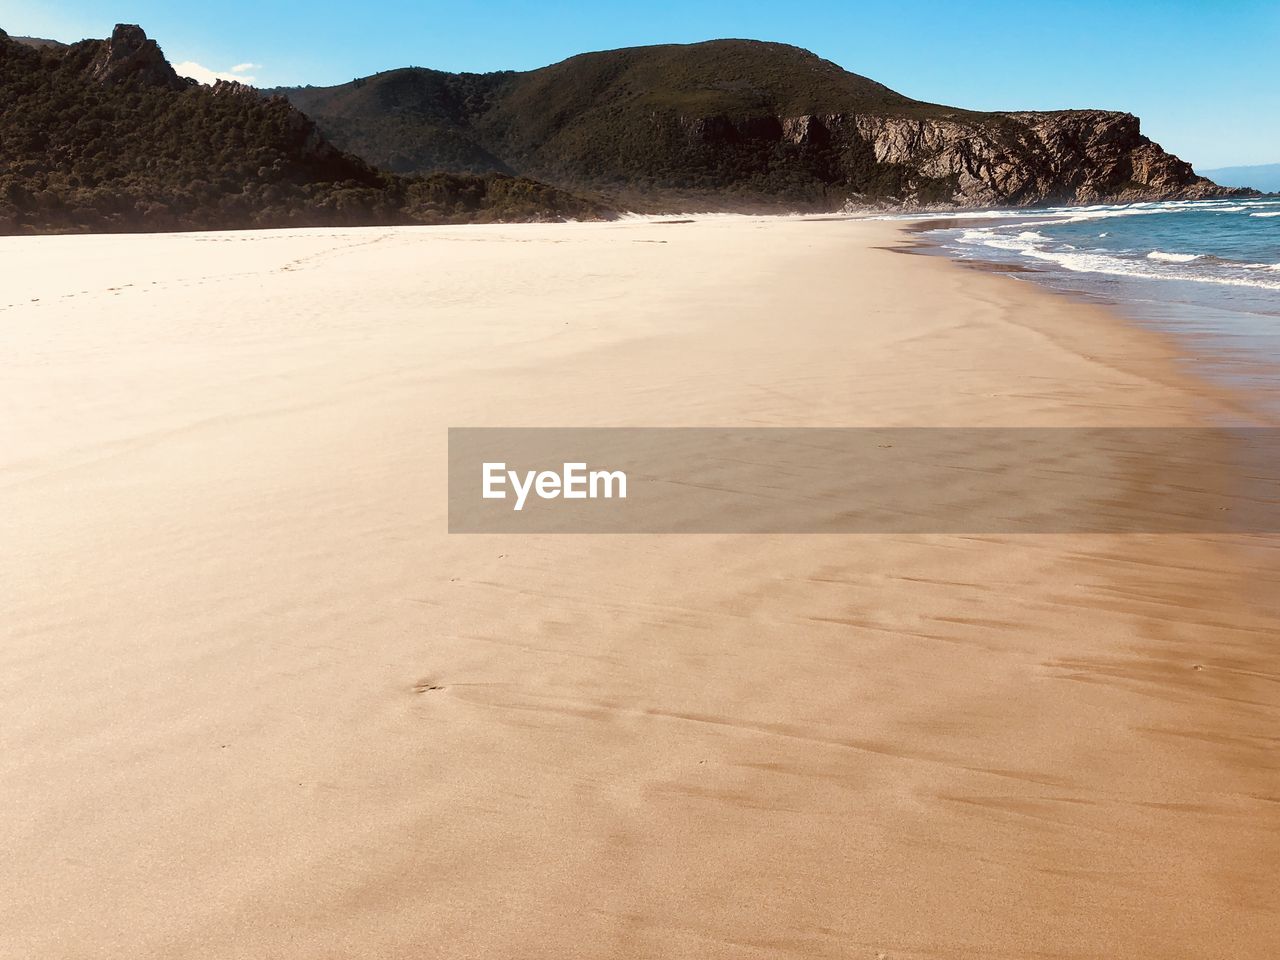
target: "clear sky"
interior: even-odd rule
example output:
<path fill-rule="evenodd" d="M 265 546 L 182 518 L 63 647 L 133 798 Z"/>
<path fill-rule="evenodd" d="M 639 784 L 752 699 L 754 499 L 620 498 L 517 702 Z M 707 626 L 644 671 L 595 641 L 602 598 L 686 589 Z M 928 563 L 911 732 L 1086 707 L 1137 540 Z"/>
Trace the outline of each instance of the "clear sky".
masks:
<path fill-rule="evenodd" d="M 34 35 L 66 41 L 105 36 L 116 22 L 138 22 L 189 75 L 233 74 L 262 86 L 335 83 L 405 65 L 475 71 L 535 68 L 587 50 L 726 37 L 744 37 L 796 44 L 915 98 L 977 109 L 1041 109 L 1092 107 L 1128 110 L 1142 117 L 1144 133 L 1199 167 L 1280 162 L 1280 0 L 1131 0 L 890 2 L 775 0 L 651 0 L 644 2 L 409 0 L 114 0 L 0 0 L 0 27 L 15 35 Z"/>

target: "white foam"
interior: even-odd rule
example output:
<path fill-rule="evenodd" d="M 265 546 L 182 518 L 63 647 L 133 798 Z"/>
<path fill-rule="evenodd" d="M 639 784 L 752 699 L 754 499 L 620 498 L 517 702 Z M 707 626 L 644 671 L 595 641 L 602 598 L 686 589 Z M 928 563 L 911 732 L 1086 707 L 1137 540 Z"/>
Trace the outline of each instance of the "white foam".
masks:
<path fill-rule="evenodd" d="M 1048 211 L 1041 209 L 1026 210 L 1008 209 L 987 209 L 983 210 L 964 210 L 885 214 L 865 217 L 864 219 L 876 221 L 922 221 L 945 220 L 985 219 L 1015 220 L 1029 218 L 1043 217 Z"/>
<path fill-rule="evenodd" d="M 1198 255 L 1153 251 L 1141 260 L 1109 255 L 1102 251 L 1082 252 L 1064 246 L 1049 248 L 1053 241 L 1041 234 L 1025 230 L 1015 235 L 1001 234 L 993 228 L 966 229 L 957 240 L 961 243 L 1005 251 L 1028 258 L 1056 264 L 1066 270 L 1082 273 L 1096 273 L 1156 280 L 1174 280 L 1280 290 L 1280 282 L 1254 276 L 1234 276 L 1197 270 L 1193 273 L 1178 269 L 1179 265 L 1198 259 Z M 1280 272 L 1280 263 L 1268 270 Z"/>
<path fill-rule="evenodd" d="M 1021 211 L 1019 216 L 1001 217 L 1002 223 L 959 229 L 955 242 L 965 247 L 981 247 L 1015 256 L 1052 263 L 1068 271 L 1161 280 L 1170 280 L 1280 290 L 1280 280 L 1275 279 L 1280 265 L 1232 263 L 1207 254 L 1174 253 L 1156 249 L 1148 252 L 1103 249 L 1081 250 L 1052 237 L 1054 226 L 1124 216 L 1145 216 L 1200 211 L 1268 217 L 1280 216 L 1280 208 L 1274 199 L 1246 201 L 1225 199 L 1213 201 L 1173 201 L 1120 205 L 1101 205 Z M 1049 236 L 1037 230 L 1045 227 Z M 1097 235 L 1110 236 L 1105 230 Z M 974 218 L 985 214 L 971 213 Z"/>

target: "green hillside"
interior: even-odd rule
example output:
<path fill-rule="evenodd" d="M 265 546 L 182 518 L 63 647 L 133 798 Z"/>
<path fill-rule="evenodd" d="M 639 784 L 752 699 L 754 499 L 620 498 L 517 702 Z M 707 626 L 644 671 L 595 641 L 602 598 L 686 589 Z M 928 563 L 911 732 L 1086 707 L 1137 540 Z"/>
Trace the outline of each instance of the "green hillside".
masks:
<path fill-rule="evenodd" d="M 138 27 L 119 26 L 108 41 L 87 40 L 70 46 L 21 43 L 0 32 L 0 232 L 151 230 L 433 222 L 484 219 L 522 219 L 591 214 L 595 207 L 550 187 L 523 178 L 437 174 L 423 179 L 386 174 L 329 144 L 309 119 L 280 97 L 265 99 L 249 87 L 222 83 L 210 88 L 176 76 L 158 48 Z"/>
<path fill-rule="evenodd" d="M 705 206 L 741 209 L 765 204 L 833 209 L 850 200 L 899 204 L 1014 205 L 1189 195 L 1214 189 L 1139 133 L 1137 120 L 1129 115 L 1092 111 L 1027 114 L 983 113 L 916 101 L 795 46 L 747 40 L 720 40 L 694 44 L 640 47 L 585 54 L 527 73 L 452 74 L 420 68 L 394 70 L 329 88 L 284 88 L 276 90 L 313 118 L 334 142 L 379 167 L 402 173 L 495 171 L 536 177 L 569 189 L 593 190 L 635 209 L 670 209 L 688 198 Z"/>

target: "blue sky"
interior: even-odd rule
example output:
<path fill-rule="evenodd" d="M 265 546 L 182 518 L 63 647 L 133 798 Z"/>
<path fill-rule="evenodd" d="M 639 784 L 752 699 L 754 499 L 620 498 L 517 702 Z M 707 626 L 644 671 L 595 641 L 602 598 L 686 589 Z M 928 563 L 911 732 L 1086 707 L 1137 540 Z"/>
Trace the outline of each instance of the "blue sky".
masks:
<path fill-rule="evenodd" d="M 487 2 L 403 0 L 281 2 L 144 0 L 27 2 L 0 0 L 0 27 L 13 34 L 39 35 L 66 41 L 107 35 L 115 21 L 140 23 L 176 65 L 251 78 L 260 86 L 335 83 L 396 66 L 413 65 L 452 70 L 530 69 L 588 50 L 664 42 L 688 42 L 719 37 L 749 37 L 797 44 L 915 98 L 979 109 L 1046 109 L 1088 106 L 1128 110 L 1141 116 L 1145 133 L 1199 167 L 1280 162 L 1280 130 L 1275 99 L 1280 91 L 1280 0 L 1060 2 L 852 2 L 656 0 L 638 3 L 491 0 Z"/>

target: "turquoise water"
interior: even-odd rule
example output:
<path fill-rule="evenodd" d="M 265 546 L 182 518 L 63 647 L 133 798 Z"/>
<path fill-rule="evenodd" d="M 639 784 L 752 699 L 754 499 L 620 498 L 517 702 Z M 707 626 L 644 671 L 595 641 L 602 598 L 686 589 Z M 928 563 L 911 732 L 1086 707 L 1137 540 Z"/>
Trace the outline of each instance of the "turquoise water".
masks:
<path fill-rule="evenodd" d="M 1151 203 L 937 215 L 937 227 L 924 232 L 955 259 L 1001 263 L 1015 271 L 1010 275 L 1120 307 L 1132 317 L 1181 338 L 1186 354 L 1202 373 L 1248 387 L 1259 411 L 1271 418 L 1280 416 L 1280 196 L 1247 200 Z"/>
<path fill-rule="evenodd" d="M 1009 222 L 985 223 L 950 231 L 949 241 L 955 246 L 1013 255 L 1032 264 L 1074 272 L 1252 288 L 1280 292 L 1280 197 L 1251 200 L 1149 203 L 1118 206 L 1101 206 L 1038 211 L 1036 215 L 1021 213 Z"/>

